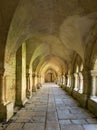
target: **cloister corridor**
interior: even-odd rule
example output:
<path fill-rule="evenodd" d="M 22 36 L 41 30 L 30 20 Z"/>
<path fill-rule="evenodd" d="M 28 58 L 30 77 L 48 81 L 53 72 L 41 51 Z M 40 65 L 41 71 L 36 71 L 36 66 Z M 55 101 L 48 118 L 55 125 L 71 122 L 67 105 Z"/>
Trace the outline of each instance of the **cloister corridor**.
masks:
<path fill-rule="evenodd" d="M 57 85 L 53 83 L 45 83 L 40 90 L 36 92 L 34 92 L 32 98 L 28 100 L 24 107 L 19 110 L 9 121 L 9 122 L 2 125 L 0 125 L 0 130 L 97 130 L 97 118 L 87 110 L 80 107 L 79 103 L 70 96 Z"/>
<path fill-rule="evenodd" d="M 0 130 L 97 130 L 97 0 L 0 0 Z"/>

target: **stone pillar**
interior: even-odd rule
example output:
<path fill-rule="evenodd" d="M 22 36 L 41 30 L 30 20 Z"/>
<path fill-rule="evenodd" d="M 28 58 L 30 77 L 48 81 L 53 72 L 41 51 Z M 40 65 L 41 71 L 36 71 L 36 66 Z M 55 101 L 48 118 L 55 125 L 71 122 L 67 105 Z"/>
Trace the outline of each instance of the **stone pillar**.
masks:
<path fill-rule="evenodd" d="M 76 73 L 74 73 L 75 81 L 74 86 L 74 90 L 77 91 L 78 91 L 79 79 L 78 74 Z"/>
<path fill-rule="evenodd" d="M 97 96 L 96 93 L 97 95 L 97 71 L 95 70 L 91 70 L 92 81 L 91 92 L 91 97 L 93 97 Z"/>
<path fill-rule="evenodd" d="M 0 71 L 0 121 L 7 121 L 12 117 L 13 113 L 13 103 L 8 101 L 6 101 L 6 90 L 5 81 L 6 83 L 4 73 L 4 69 L 3 69 L 1 70 Z"/>
<path fill-rule="evenodd" d="M 36 76 L 35 72 L 33 72 L 32 77 L 32 92 L 36 92 L 37 91 L 36 80 L 36 78 L 35 80 Z"/>
<path fill-rule="evenodd" d="M 72 74 L 70 75 L 71 79 L 71 84 L 70 82 L 71 86 L 71 93 L 73 91 L 74 87 L 74 75 Z"/>
<path fill-rule="evenodd" d="M 4 95 L 5 97 L 4 92 L 4 72 L 1 72 L 0 75 L 0 103 L 2 104 L 4 101 Z"/>
<path fill-rule="evenodd" d="M 82 72 L 83 78 L 83 95 L 82 95 L 84 98 L 84 107 L 86 107 L 87 109 L 88 105 L 88 99 L 90 99 L 91 93 L 91 88 L 92 90 L 91 85 L 91 75 L 90 71 L 84 71 Z"/>
<path fill-rule="evenodd" d="M 61 88 L 63 88 L 63 75 L 60 75 L 60 82 L 59 80 L 60 84 L 59 82 Z"/>
<path fill-rule="evenodd" d="M 79 73 L 79 93 L 83 93 L 83 84 L 84 86 L 83 81 L 83 75 L 80 71 Z"/>
<path fill-rule="evenodd" d="M 67 87 L 70 87 L 71 85 L 71 79 L 70 75 L 67 75 Z"/>
<path fill-rule="evenodd" d="M 96 96 L 96 76 L 92 76 L 92 91 L 91 96 L 94 97 Z"/>
<path fill-rule="evenodd" d="M 63 75 L 61 76 L 62 80 L 61 78 L 62 82 L 61 80 L 62 84 L 61 82 L 62 85 L 61 85 L 64 90 L 65 88 L 65 76 Z"/>
<path fill-rule="evenodd" d="M 16 54 L 16 99 L 15 104 L 16 106 L 20 106 L 20 107 L 24 105 L 27 101 L 26 92 L 26 45 L 24 42 L 22 45 L 18 50 Z"/>
<path fill-rule="evenodd" d="M 26 92 L 27 98 L 30 98 L 32 95 L 31 87 L 30 80 L 30 73 L 26 73 Z"/>
<path fill-rule="evenodd" d="M 39 74 L 37 77 L 37 89 L 40 89 L 42 87 L 41 82 L 41 76 Z"/>
<path fill-rule="evenodd" d="M 87 95 L 89 98 L 91 94 L 91 88 L 92 90 L 91 85 L 91 75 L 90 71 L 84 71 L 82 72 L 83 76 L 83 86 L 84 84 L 83 89 L 83 93 Z"/>

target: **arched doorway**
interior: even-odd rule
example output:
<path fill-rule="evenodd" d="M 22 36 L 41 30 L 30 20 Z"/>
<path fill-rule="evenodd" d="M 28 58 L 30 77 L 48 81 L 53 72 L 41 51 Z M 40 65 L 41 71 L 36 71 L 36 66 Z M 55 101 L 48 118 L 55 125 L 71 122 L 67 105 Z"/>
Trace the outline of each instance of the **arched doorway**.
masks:
<path fill-rule="evenodd" d="M 48 69 L 45 74 L 45 82 L 54 82 L 56 79 L 56 72 L 54 70 L 50 69 Z"/>

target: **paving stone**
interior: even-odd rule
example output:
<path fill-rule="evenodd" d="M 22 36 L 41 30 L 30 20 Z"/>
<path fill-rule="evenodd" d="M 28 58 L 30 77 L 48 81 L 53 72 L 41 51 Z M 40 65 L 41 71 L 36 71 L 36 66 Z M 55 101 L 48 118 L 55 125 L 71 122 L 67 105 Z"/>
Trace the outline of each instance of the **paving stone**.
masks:
<path fill-rule="evenodd" d="M 97 124 L 93 125 L 95 124 L 91 124 L 87 125 L 84 125 L 84 129 L 87 130 L 97 130 Z"/>
<path fill-rule="evenodd" d="M 18 120 L 18 117 L 16 121 L 15 119 L 15 123 L 26 123 L 30 121 L 30 119 L 20 118 Z"/>
<path fill-rule="evenodd" d="M 84 130 L 84 128 L 80 125 L 64 125 L 66 126 L 61 126 L 61 130 Z M 90 129 L 89 128 L 89 130 L 90 130 Z"/>
<path fill-rule="evenodd" d="M 87 121 L 83 119 L 79 119 L 81 120 L 71 120 L 73 124 L 80 124 L 78 125 L 83 124 L 87 124 Z"/>
<path fill-rule="evenodd" d="M 63 125 L 67 125 L 72 124 L 70 120 L 59 120 L 59 124 L 65 126 Z"/>
<path fill-rule="evenodd" d="M 32 117 L 30 121 L 30 122 L 35 123 L 45 123 L 45 117 L 41 117 L 37 116 L 38 117 Z"/>
<path fill-rule="evenodd" d="M 52 123 L 50 122 L 46 124 L 46 130 L 60 130 L 59 124 L 57 123 Z"/>
<path fill-rule="evenodd" d="M 57 121 L 58 120 L 57 113 L 58 112 L 47 112 L 47 121 Z"/>
<path fill-rule="evenodd" d="M 73 108 L 69 110 L 72 112 L 70 113 L 76 114 L 77 113 L 81 113 L 86 112 L 82 109 L 78 108 Z"/>
<path fill-rule="evenodd" d="M 57 108 L 57 110 L 65 110 L 63 111 L 67 110 L 65 111 L 70 110 L 70 107 L 63 106 L 59 106 L 55 108 Z"/>
<path fill-rule="evenodd" d="M 76 119 L 76 116 L 74 114 L 68 113 L 68 110 L 67 112 L 63 111 L 58 111 L 58 118 L 61 119 L 65 120 L 66 119 Z"/>
<path fill-rule="evenodd" d="M 4 127 L 1 123 L 0 126 L 0 130 L 2 130 L 6 127 L 5 126 Z"/>
<path fill-rule="evenodd" d="M 42 112 L 32 112 L 31 115 L 34 116 L 46 116 L 46 112 L 40 111 Z"/>
<path fill-rule="evenodd" d="M 56 108 L 55 103 L 50 103 L 49 102 L 47 111 L 56 111 Z"/>
<path fill-rule="evenodd" d="M 9 124 L 9 126 L 5 129 L 8 130 L 22 130 L 22 128 L 24 124 L 22 123 L 13 123 Z"/>
<path fill-rule="evenodd" d="M 23 128 L 22 130 L 44 130 L 45 126 L 43 123 L 26 123 Z"/>
<path fill-rule="evenodd" d="M 11 119 L 9 123 L 3 127 L 1 123 L 0 130 L 97 130 L 97 121 L 94 115 L 80 107 L 79 103 L 76 102 L 76 100 L 72 99 L 72 97 L 68 95 L 67 96 L 67 92 L 65 92 L 55 84 L 45 84 L 47 85 L 43 85 L 43 86 L 40 90 L 33 94 L 32 98 L 28 100 L 28 101 L 23 108 L 16 113 Z"/>

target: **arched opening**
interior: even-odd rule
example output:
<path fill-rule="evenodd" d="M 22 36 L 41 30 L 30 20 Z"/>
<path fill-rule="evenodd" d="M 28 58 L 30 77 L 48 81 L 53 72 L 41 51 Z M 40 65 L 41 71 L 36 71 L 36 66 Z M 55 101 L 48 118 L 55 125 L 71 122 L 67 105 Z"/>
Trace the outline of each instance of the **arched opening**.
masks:
<path fill-rule="evenodd" d="M 52 82 L 51 83 L 56 81 L 56 78 L 57 76 L 55 71 L 51 69 L 48 69 L 45 73 L 45 82 L 50 82 L 48 83 Z"/>

